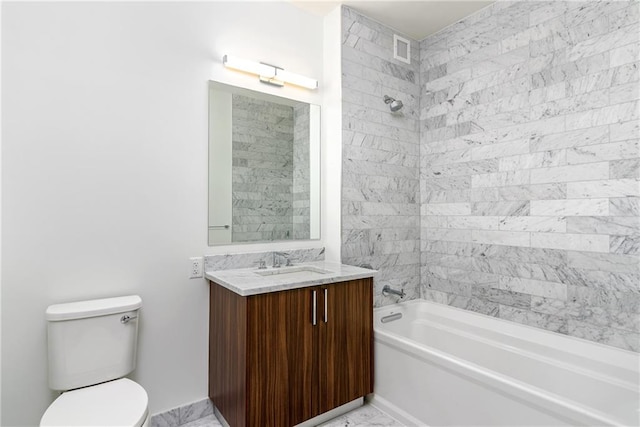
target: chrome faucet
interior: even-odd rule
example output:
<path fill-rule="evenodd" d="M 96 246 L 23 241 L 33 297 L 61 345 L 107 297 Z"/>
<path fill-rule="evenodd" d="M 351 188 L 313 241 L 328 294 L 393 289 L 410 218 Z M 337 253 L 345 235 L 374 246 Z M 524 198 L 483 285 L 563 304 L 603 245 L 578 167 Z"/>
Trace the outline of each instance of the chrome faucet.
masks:
<path fill-rule="evenodd" d="M 404 298 L 406 294 L 403 288 L 399 291 L 391 288 L 387 285 L 385 285 L 382 290 L 382 294 L 386 296 L 389 294 L 395 295 L 401 297 L 399 298 Z"/>
<path fill-rule="evenodd" d="M 279 268 L 283 266 L 283 265 L 287 267 L 293 266 L 293 264 L 290 259 L 287 252 L 285 252 L 273 251 L 272 254 L 273 258 L 272 265 L 273 268 Z"/>
<path fill-rule="evenodd" d="M 274 251 L 273 254 L 273 268 L 280 268 L 281 266 L 281 264 L 280 257 L 284 255 L 284 254 L 280 252 Z"/>
<path fill-rule="evenodd" d="M 278 258 L 277 252 L 273 252 L 273 265 L 272 263 L 273 268 L 280 268 L 281 266 L 280 262 Z"/>
<path fill-rule="evenodd" d="M 283 264 L 288 267 L 293 265 L 291 261 L 286 252 L 282 252 L 274 251 L 273 254 L 273 264 L 272 264 L 274 268 L 280 268 Z"/>

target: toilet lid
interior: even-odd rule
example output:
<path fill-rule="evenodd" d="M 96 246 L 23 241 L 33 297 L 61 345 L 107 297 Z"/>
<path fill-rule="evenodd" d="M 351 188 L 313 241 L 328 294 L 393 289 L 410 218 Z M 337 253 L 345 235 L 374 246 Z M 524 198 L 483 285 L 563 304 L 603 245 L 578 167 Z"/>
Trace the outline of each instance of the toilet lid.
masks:
<path fill-rule="evenodd" d="M 138 384 L 128 379 L 124 378 L 84 388 L 68 391 L 59 396 L 49 407 L 41 419 L 40 426 L 125 426 L 130 427 L 142 425 L 148 414 L 148 397 L 146 391 Z"/>

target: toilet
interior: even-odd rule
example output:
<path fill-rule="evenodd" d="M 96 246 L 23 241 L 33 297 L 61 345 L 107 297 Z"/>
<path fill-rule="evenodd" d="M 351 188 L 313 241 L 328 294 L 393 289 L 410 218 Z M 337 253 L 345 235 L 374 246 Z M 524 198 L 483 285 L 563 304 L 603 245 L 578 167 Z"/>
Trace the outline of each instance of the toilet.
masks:
<path fill-rule="evenodd" d="M 49 388 L 63 392 L 48 408 L 41 419 L 40 426 L 104 426 L 149 427 L 148 397 L 145 389 L 135 382 L 123 377 L 135 370 L 138 329 L 138 314 L 143 302 L 138 295 L 119 297 L 52 305 L 47 308 Z"/>

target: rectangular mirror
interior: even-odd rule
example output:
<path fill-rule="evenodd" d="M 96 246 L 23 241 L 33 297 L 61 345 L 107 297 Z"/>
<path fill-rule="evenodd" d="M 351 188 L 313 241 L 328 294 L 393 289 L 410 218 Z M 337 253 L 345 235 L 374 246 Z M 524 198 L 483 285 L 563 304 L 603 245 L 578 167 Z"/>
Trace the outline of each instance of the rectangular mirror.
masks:
<path fill-rule="evenodd" d="M 311 240 L 320 238 L 320 106 L 211 81 L 209 85 L 209 187 L 208 242 L 209 246 L 253 242 Z"/>

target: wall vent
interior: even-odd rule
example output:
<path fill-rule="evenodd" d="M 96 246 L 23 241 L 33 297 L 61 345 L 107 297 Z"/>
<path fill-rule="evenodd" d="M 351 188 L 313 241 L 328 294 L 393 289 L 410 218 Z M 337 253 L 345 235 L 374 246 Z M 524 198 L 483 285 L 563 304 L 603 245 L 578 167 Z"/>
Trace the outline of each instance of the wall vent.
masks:
<path fill-rule="evenodd" d="M 393 41 L 394 47 L 394 58 L 405 63 L 410 64 L 411 59 L 410 52 L 410 41 L 394 33 Z"/>

